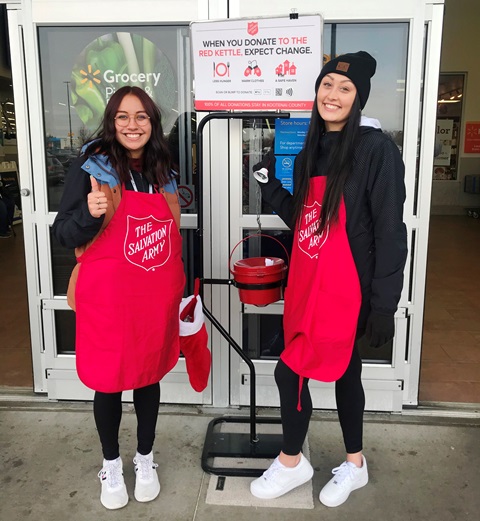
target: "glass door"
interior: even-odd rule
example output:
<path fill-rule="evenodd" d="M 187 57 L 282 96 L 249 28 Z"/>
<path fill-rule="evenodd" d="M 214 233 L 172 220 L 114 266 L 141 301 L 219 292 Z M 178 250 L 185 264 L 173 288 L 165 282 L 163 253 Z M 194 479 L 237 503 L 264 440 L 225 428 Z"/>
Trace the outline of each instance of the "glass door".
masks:
<path fill-rule="evenodd" d="M 196 200 L 202 196 L 204 215 L 204 275 L 213 279 L 229 279 L 229 252 L 246 234 L 258 229 L 258 212 L 263 232 L 277 238 L 288 247 L 291 237 L 280 219 L 258 199 L 251 168 L 270 144 L 275 132 L 275 121 L 212 121 L 204 135 L 203 192 L 196 194 L 195 129 L 203 114 L 193 112 L 188 19 L 197 20 L 289 15 L 291 5 L 285 0 L 273 4 L 244 0 L 186 0 L 166 6 L 159 2 L 153 6 L 148 18 L 160 21 L 154 25 L 142 19 L 134 1 L 126 4 L 120 12 L 115 0 L 96 1 L 94 12 L 88 12 L 83 1 L 63 3 L 40 0 L 11 3 L 8 11 L 19 153 L 19 173 L 21 188 L 35 390 L 55 399 L 88 399 L 92 394 L 81 385 L 76 375 L 73 334 L 75 317 L 66 304 L 66 285 L 75 258 L 56 243 L 50 233 L 63 189 L 63 181 L 68 165 L 85 139 L 94 131 L 103 100 L 122 82 L 141 81 L 154 92 L 157 72 L 169 87 L 160 91 L 158 100 L 165 106 L 165 129 L 175 151 L 181 177 L 182 219 L 188 287 L 186 293 L 191 292 L 195 274 Z M 373 353 L 364 348 L 364 375 L 368 409 L 400 410 L 403 404 L 416 405 L 418 387 L 429 216 L 443 3 L 431 0 L 395 2 L 376 0 L 323 4 L 320 9 L 316 0 L 305 0 L 301 13 L 321 13 L 325 21 L 323 48 L 325 57 L 362 48 L 374 55 L 379 63 L 365 115 L 379 120 L 383 129 L 391 134 L 402 154 L 406 167 L 407 200 L 404 211 L 410 240 L 404 288 L 396 319 L 397 331 L 393 344 Z M 271 374 L 283 344 L 281 332 L 282 301 L 263 308 L 240 304 L 237 289 L 226 285 L 204 287 L 204 301 L 217 319 L 252 358 L 257 368 L 257 395 L 259 405 L 278 405 L 278 394 Z M 211 330 L 212 370 L 209 388 L 199 396 L 191 390 L 182 359 L 163 385 L 162 401 L 209 404 L 219 407 L 249 404 L 249 373 L 218 332 Z M 130 62 L 139 64 L 139 48 L 150 50 L 155 63 L 150 75 L 138 69 L 134 79 L 121 63 L 127 59 L 114 51 L 128 44 Z M 319 384 L 312 386 L 315 407 L 334 407 L 332 386 Z M 248 241 L 246 253 L 269 252 L 274 240 Z M 96 86 L 102 86 L 102 96 L 94 96 Z M 93 68 L 92 56 L 103 66 Z M 308 114 L 295 114 L 306 119 Z"/>
<path fill-rule="evenodd" d="M 84 144 L 100 125 L 105 105 L 112 93 L 124 85 L 137 85 L 145 89 L 162 108 L 162 124 L 172 146 L 176 167 L 181 173 L 181 190 L 194 192 L 192 160 L 192 128 L 196 122 L 191 103 L 191 76 L 189 66 L 189 26 L 120 26 L 70 27 L 39 26 L 38 31 L 39 55 L 41 78 L 47 181 L 46 191 L 49 216 L 53 218 L 58 208 L 66 172 Z M 69 384 L 75 396 L 81 384 L 76 380 L 76 373 L 68 373 L 74 361 L 75 347 L 75 314 L 66 306 L 65 296 L 71 271 L 76 262 L 73 253 L 59 245 L 53 236 L 49 235 L 53 295 L 43 300 L 43 320 L 46 336 L 57 349 L 47 352 L 47 376 L 49 380 L 63 382 L 65 375 L 70 375 L 76 384 Z M 176 401 L 202 402 L 201 396 L 190 390 L 182 360 L 177 368 L 166 377 L 162 399 L 170 401 L 168 381 L 172 382 Z M 192 289 L 193 263 L 193 249 L 192 232 L 184 228 L 184 259 L 188 262 L 189 286 Z M 183 199 L 186 217 L 191 218 L 195 209 L 194 201 Z M 186 384 L 180 393 L 180 383 Z"/>
<path fill-rule="evenodd" d="M 77 20 L 85 19 L 83 2 L 70 2 L 68 13 L 61 9 L 36 9 L 42 0 L 24 2 L 24 11 L 9 12 L 9 21 L 13 68 L 16 81 L 14 88 L 18 103 L 17 120 L 23 120 L 19 136 L 21 182 L 25 198 L 24 211 L 29 302 L 36 392 L 46 392 L 51 399 L 90 399 L 94 394 L 78 380 L 75 368 L 75 316 L 66 303 L 66 292 L 70 274 L 75 262 L 74 253 L 58 244 L 50 232 L 59 204 L 69 166 L 99 126 L 106 101 L 116 89 L 126 84 L 142 86 L 161 107 L 163 128 L 169 140 L 180 177 L 179 185 L 184 194 L 193 196 L 182 198 L 182 230 L 185 268 L 187 276 L 186 296 L 192 292 L 195 273 L 196 184 L 194 162 L 195 153 L 194 136 L 196 116 L 192 108 L 192 80 L 188 20 L 181 24 L 168 21 L 182 19 L 176 7 L 170 11 L 163 9 L 153 18 L 166 21 L 155 25 L 120 21 L 115 25 L 111 23 L 114 3 L 106 0 L 98 4 L 96 23 L 78 24 Z M 166 377 L 162 389 L 162 402 L 207 404 L 211 402 L 211 385 L 202 393 L 195 393 L 190 386 L 183 357 Z M 197 0 L 190 0 L 191 16 L 198 16 L 205 11 Z M 132 11 L 127 20 L 137 19 Z M 131 400 L 131 393 L 125 393 L 124 399 Z M 100 18 L 106 21 L 103 25 L 98 22 Z M 129 10 L 136 10 L 133 2 Z"/>
<path fill-rule="evenodd" d="M 414 257 L 418 250 L 418 242 L 426 229 L 418 227 L 415 214 L 418 210 L 419 190 L 420 141 L 421 136 L 418 123 L 425 115 L 420 88 L 423 83 L 428 34 L 423 16 L 417 17 L 412 3 L 410 15 L 378 3 L 379 14 L 365 21 L 365 12 L 350 13 L 348 17 L 333 6 L 326 8 L 323 45 L 324 61 L 328 61 L 331 56 L 362 49 L 371 53 L 377 60 L 377 71 L 372 81 L 371 95 L 363 112 L 365 116 L 378 120 L 383 130 L 391 136 L 402 154 L 406 167 L 407 202 L 404 210 L 409 236 L 409 257 L 405 271 L 404 289 L 395 318 L 396 334 L 393 341 L 379 349 L 369 348 L 364 341 L 360 346 L 363 363 L 363 378 L 368 410 L 399 411 L 414 396 L 417 383 L 413 377 L 417 363 L 414 349 L 419 351 L 418 332 L 421 310 L 413 303 L 422 301 L 421 284 L 424 269 L 418 266 Z M 259 230 L 258 213 L 260 220 L 262 233 L 270 235 L 283 243 L 288 251 L 292 240 L 291 233 L 279 218 L 260 200 L 256 183 L 252 175 L 252 167 L 270 147 L 275 134 L 275 118 L 269 120 L 254 120 L 231 123 L 229 200 L 230 204 L 230 250 L 245 236 Z M 278 406 L 278 393 L 273 376 L 275 364 L 283 347 L 282 326 L 283 301 L 264 307 L 242 304 L 239 299 L 237 289 L 231 288 L 231 313 L 232 335 L 254 362 L 256 367 L 257 405 Z M 250 377 L 247 365 L 234 355 L 231 361 L 231 403 L 248 406 Z M 245 240 L 243 255 L 248 256 L 283 256 L 273 240 L 263 238 Z M 335 408 L 333 385 L 312 381 L 310 387 L 315 408 Z M 239 6 L 239 16 L 263 15 L 251 3 L 248 9 L 242 1 Z M 319 12 L 313 1 L 302 7 L 306 13 Z M 275 11 L 286 10 L 286 3 L 280 2 Z M 309 114 L 294 113 L 294 117 L 309 118 Z M 432 124 L 430 115 L 428 122 L 424 121 L 420 129 Z M 437 38 L 434 43 L 439 48 L 440 42 Z M 412 280 L 415 269 L 416 280 Z"/>

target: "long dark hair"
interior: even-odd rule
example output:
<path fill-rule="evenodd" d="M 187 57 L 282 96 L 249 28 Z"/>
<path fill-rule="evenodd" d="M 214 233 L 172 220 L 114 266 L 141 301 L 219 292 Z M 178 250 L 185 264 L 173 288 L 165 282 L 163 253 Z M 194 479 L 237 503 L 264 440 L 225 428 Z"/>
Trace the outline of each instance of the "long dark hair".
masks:
<path fill-rule="evenodd" d="M 327 182 L 316 234 L 321 234 L 326 226 L 338 222 L 339 211 L 344 185 L 352 167 L 354 149 L 360 133 L 359 128 L 361 113 L 361 108 L 359 98 L 357 93 L 346 123 L 340 132 L 329 153 L 326 165 Z M 294 222 L 298 223 L 308 194 L 310 178 L 314 175 L 321 152 L 321 138 L 326 132 L 325 122 L 318 111 L 316 98 L 312 110 L 309 128 L 303 150 L 303 159 L 301 175 L 296 179 L 293 200 L 293 208 Z"/>
<path fill-rule="evenodd" d="M 160 109 L 144 90 L 135 86 L 124 86 L 119 89 L 111 96 L 106 107 L 102 123 L 96 135 L 97 139 L 89 144 L 84 153 L 88 156 L 95 154 L 104 154 L 108 156 L 111 163 L 119 175 L 120 181 L 125 182 L 130 179 L 128 151 L 116 140 L 115 116 L 124 97 L 129 94 L 136 96 L 141 102 L 146 113 L 149 117 L 152 130 L 150 139 L 145 145 L 143 153 L 143 174 L 150 183 L 161 187 L 167 184 L 171 179 L 172 160 L 168 145 L 163 132 Z"/>

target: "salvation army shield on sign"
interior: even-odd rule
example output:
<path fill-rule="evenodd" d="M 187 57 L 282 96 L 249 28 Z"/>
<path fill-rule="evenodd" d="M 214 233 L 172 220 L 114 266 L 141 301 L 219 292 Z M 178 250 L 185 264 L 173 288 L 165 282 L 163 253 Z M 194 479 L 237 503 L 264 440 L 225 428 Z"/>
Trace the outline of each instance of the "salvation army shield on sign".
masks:
<path fill-rule="evenodd" d="M 173 219 L 165 220 L 158 220 L 151 215 L 143 218 L 138 218 L 133 216 L 127 215 L 127 228 L 124 246 L 124 253 L 127 260 L 133 264 L 142 268 L 147 271 L 152 270 L 165 264 L 169 259 L 171 252 L 171 240 L 170 236 Z"/>
<path fill-rule="evenodd" d="M 258 32 L 258 22 L 248 22 L 247 31 L 249 35 L 253 36 L 257 34 Z"/>

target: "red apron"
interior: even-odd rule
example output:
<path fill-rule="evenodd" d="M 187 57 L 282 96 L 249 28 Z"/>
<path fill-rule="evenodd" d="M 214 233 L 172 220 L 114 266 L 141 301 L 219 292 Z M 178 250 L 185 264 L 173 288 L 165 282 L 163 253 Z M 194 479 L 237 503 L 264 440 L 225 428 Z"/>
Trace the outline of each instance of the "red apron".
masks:
<path fill-rule="evenodd" d="M 175 366 L 179 357 L 179 307 L 184 290 L 185 278 L 182 257 L 182 239 L 164 196 L 160 193 L 150 194 L 123 189 L 121 202 L 107 227 L 94 243 L 76 260 L 81 263 L 75 294 L 76 304 L 76 361 L 79 378 L 88 388 L 108 393 L 143 387 L 159 381 Z"/>
<path fill-rule="evenodd" d="M 338 380 L 344 373 L 351 359 L 361 301 L 361 291 L 357 272 L 351 252 L 346 232 L 346 211 L 342 197 L 338 224 L 328 226 L 321 236 L 315 234 L 326 184 L 326 176 L 311 178 L 308 198 L 302 214 L 300 227 L 296 228 L 290 265 L 288 283 L 285 293 L 284 324 L 285 348 L 280 358 L 299 376 L 327 382 Z"/>

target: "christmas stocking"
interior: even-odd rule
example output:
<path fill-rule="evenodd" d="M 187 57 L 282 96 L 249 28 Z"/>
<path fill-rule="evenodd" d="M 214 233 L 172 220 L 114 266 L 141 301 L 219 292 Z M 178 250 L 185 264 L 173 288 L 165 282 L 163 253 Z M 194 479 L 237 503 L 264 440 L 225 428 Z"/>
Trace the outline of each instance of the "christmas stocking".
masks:
<path fill-rule="evenodd" d="M 201 298 L 198 293 L 199 287 L 199 279 L 196 278 L 194 294 L 182 300 L 180 307 L 179 317 L 180 321 L 180 349 L 185 358 L 187 371 L 192 388 L 199 393 L 207 387 L 211 364 L 211 355 L 207 346 L 208 340 L 208 336 L 205 324 Z"/>

